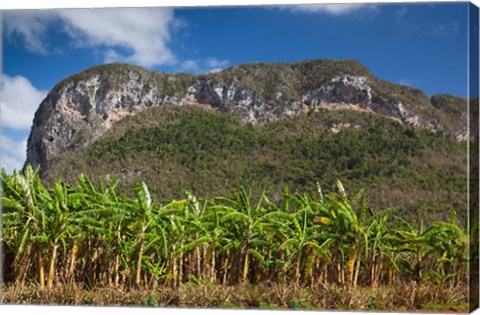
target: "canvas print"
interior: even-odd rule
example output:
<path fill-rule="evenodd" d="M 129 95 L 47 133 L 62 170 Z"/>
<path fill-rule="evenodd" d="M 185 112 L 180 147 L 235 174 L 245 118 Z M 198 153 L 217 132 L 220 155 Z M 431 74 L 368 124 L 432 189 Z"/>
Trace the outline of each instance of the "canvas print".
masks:
<path fill-rule="evenodd" d="M 468 2 L 434 3 L 370 3 L 217 7 L 2 10 L 1 157 L 1 304 L 88 305 L 234 309 L 459 312 L 472 312 L 478 305 L 478 7 Z"/>

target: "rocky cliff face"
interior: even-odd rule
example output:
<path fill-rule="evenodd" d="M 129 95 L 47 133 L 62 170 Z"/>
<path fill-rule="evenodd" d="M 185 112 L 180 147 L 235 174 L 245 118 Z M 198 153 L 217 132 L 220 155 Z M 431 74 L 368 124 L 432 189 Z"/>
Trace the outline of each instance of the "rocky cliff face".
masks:
<path fill-rule="evenodd" d="M 466 120 L 466 100 L 449 96 L 435 97 L 430 101 L 423 92 L 382 81 L 374 77 L 361 65 L 353 61 L 318 60 L 309 62 L 286 64 L 258 64 L 236 66 L 218 73 L 199 76 L 180 74 L 163 74 L 124 64 L 113 64 L 96 67 L 68 78 L 57 85 L 40 105 L 35 116 L 27 148 L 27 162 L 34 167 L 41 165 L 44 172 L 49 160 L 59 153 L 88 145 L 108 130 L 118 120 L 153 106 L 160 106 L 164 104 L 185 105 L 197 105 L 236 116 L 244 123 L 252 124 L 281 119 L 312 110 L 327 109 L 347 109 L 374 112 L 416 127 L 425 128 L 458 141 L 467 139 Z M 448 113 L 454 109 L 454 117 Z"/>

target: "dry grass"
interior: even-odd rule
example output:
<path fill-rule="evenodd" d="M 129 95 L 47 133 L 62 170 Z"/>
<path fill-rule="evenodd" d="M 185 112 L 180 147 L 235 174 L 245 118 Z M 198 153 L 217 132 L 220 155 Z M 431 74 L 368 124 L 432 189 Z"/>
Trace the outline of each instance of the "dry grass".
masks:
<path fill-rule="evenodd" d="M 397 310 L 410 311 L 421 310 L 444 311 L 466 311 L 468 307 L 468 288 L 463 286 L 455 288 L 428 284 L 420 285 L 413 283 L 400 283 L 391 287 L 383 287 L 375 289 L 360 287 L 356 288 L 342 287 L 334 285 L 320 285 L 310 289 L 273 283 L 273 284 L 226 286 L 207 284 L 203 285 L 191 284 L 186 284 L 178 288 L 160 287 L 155 290 L 96 288 L 85 290 L 78 285 L 59 286 L 51 290 L 41 288 L 34 286 L 21 287 L 13 285 L 4 286 L 0 304 L 23 304 L 123 306 L 170 307 L 228 308 L 281 309 L 323 310 Z"/>

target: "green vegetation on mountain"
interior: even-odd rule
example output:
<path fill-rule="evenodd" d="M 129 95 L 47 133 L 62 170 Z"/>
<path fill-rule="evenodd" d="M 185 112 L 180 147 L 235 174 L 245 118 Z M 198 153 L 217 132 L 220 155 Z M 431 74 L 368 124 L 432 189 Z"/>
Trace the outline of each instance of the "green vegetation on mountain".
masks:
<path fill-rule="evenodd" d="M 416 129 L 376 114 L 353 111 L 327 111 L 311 112 L 279 121 L 255 125 L 244 125 L 234 118 L 220 113 L 189 106 L 163 106 L 149 109 L 119 121 L 104 135 L 92 144 L 83 149 L 62 154 L 48 163 L 47 184 L 59 179 L 74 183 L 78 173 L 85 173 L 95 181 L 110 174 L 121 180 L 120 191 L 129 192 L 139 179 L 144 180 L 157 200 L 181 198 L 186 190 L 202 196 L 228 195 L 241 186 L 250 187 L 257 195 L 265 189 L 274 202 L 281 200 L 278 192 L 288 187 L 293 191 L 313 193 L 312 183 L 319 182 L 327 191 L 333 188 L 335 180 L 339 179 L 352 190 L 366 189 L 369 204 L 376 209 L 398 207 L 398 213 L 412 219 L 447 219 L 455 209 L 462 220 L 466 219 L 467 151 L 466 142 L 453 142 L 424 129 Z"/>

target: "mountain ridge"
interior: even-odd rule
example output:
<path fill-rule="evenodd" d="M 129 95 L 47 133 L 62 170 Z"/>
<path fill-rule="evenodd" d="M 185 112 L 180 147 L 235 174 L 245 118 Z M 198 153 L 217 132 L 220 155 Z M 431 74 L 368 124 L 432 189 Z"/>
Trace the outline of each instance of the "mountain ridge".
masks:
<path fill-rule="evenodd" d="M 27 146 L 27 164 L 34 166 L 42 165 L 42 173 L 48 169 L 48 161 L 61 152 L 74 150 L 90 144 L 112 127 L 119 120 L 126 116 L 132 115 L 151 107 L 168 104 L 179 105 L 194 105 L 228 114 L 238 118 L 246 125 L 279 120 L 313 110 L 325 109 L 351 109 L 376 113 L 416 127 L 427 129 L 456 141 L 466 140 L 468 133 L 466 129 L 466 100 L 450 95 L 430 98 L 421 90 L 396 84 L 376 78 L 367 68 L 357 61 L 352 59 L 342 60 L 319 59 L 315 60 L 287 63 L 252 63 L 233 66 L 218 72 L 199 75 L 180 73 L 171 74 L 152 71 L 136 66 L 119 63 L 96 66 L 66 78 L 56 85 L 41 104 L 35 115 Z M 456 110 L 457 116 L 448 115 L 453 106 Z"/>

